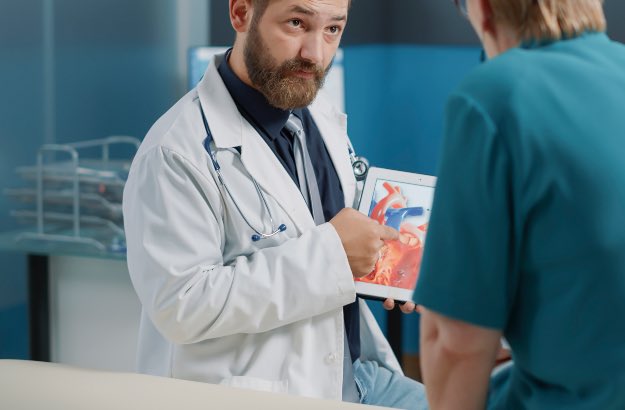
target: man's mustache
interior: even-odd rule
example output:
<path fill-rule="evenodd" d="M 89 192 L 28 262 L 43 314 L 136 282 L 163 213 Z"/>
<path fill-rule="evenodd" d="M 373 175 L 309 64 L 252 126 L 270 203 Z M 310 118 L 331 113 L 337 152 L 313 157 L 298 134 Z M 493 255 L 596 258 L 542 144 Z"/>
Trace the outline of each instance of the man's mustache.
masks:
<path fill-rule="evenodd" d="M 303 71 L 309 73 L 313 73 L 316 78 L 323 78 L 326 72 L 323 68 L 315 64 L 301 59 L 296 58 L 288 60 L 282 64 L 279 71 L 282 74 L 299 71 Z"/>

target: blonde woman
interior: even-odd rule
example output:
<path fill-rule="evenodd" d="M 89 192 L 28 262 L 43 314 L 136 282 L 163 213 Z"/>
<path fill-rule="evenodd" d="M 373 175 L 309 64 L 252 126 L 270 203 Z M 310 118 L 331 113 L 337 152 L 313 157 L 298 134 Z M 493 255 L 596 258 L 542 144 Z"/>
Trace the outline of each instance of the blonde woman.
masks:
<path fill-rule="evenodd" d="M 625 47 L 607 38 L 601 0 L 469 0 L 457 2 L 474 27 L 490 60 L 471 73 L 449 99 L 437 190 L 416 301 L 423 306 L 421 351 L 424 380 L 432 409 L 625 409 L 625 207 Z M 503 334 L 512 346 L 514 363 L 491 378 L 490 372 Z"/>

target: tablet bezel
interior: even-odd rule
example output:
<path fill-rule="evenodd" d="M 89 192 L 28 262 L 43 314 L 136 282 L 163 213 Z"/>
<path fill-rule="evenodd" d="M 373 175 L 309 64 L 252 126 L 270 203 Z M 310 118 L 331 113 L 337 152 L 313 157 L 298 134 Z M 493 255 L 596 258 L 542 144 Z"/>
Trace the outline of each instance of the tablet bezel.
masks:
<path fill-rule="evenodd" d="M 371 202 L 377 182 L 380 179 L 391 182 L 395 182 L 421 186 L 435 189 L 437 178 L 429 175 L 413 173 L 375 167 L 371 167 L 368 172 L 358 206 L 358 211 L 368 216 Z M 414 293 L 414 289 L 406 289 L 369 283 L 365 282 L 355 281 L 356 292 L 360 297 L 377 300 L 384 300 L 388 298 L 394 299 L 398 302 L 404 302 L 411 301 Z"/>

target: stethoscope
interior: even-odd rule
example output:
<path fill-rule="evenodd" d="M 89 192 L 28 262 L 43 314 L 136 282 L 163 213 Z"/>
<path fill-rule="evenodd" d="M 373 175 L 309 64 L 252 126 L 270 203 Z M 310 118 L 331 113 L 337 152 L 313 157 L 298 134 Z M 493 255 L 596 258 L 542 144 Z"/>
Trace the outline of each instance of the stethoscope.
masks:
<path fill-rule="evenodd" d="M 238 205 L 237 202 L 230 191 L 225 181 L 221 172 L 221 168 L 216 158 L 215 152 L 211 149 L 210 145 L 213 141 L 213 137 L 211 132 L 205 115 L 200 102 L 200 109 L 206 133 L 206 137 L 203 143 L 204 147 L 210 158 L 212 164 L 217 175 L 219 182 L 235 206 L 238 212 L 249 227 L 254 233 L 251 238 L 252 242 L 257 242 L 263 239 L 267 239 L 287 230 L 286 224 L 280 224 L 276 229 L 273 217 L 265 196 L 256 180 L 252 175 L 248 173 L 258 194 L 262 201 L 263 205 L 269 216 L 271 227 L 271 231 L 267 233 L 262 232 L 256 229 L 249 221 Z M 369 164 L 366 158 L 355 155 L 353 148 L 348 145 L 348 151 L 353 171 L 357 181 L 363 181 L 366 177 L 369 168 Z"/>

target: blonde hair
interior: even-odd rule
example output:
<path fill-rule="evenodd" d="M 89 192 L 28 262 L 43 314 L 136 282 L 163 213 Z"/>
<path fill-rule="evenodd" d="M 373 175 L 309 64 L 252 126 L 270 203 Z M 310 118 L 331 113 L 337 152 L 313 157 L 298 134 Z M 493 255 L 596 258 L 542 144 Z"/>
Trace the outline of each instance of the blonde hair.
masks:
<path fill-rule="evenodd" d="M 606 22 L 603 10 L 603 0 L 490 0 L 495 21 L 507 24 L 517 30 L 521 40 L 559 39 L 565 37 L 572 37 L 585 31 L 606 31 Z"/>

